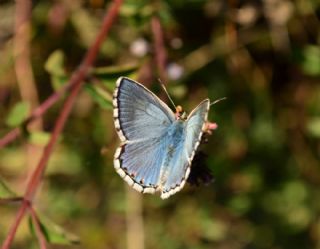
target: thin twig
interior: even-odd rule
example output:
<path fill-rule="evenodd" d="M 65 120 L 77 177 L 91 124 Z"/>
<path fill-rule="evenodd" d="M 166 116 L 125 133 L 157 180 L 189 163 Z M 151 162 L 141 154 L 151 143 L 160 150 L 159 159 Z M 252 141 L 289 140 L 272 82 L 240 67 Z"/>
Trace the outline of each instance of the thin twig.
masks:
<path fill-rule="evenodd" d="M 81 65 L 77 71 L 72 75 L 70 81 L 63 86 L 59 91 L 55 92 L 44 101 L 41 105 L 34 109 L 30 116 L 25 120 L 22 126 L 26 125 L 38 118 L 42 116 L 52 105 L 56 103 L 65 92 L 69 90 L 77 83 L 77 79 L 74 74 L 80 74 L 80 71 L 86 71 L 87 74 L 87 69 L 89 69 L 92 63 L 96 56 L 97 51 L 100 47 L 94 46 L 90 48 L 90 49 L 83 61 Z M 4 137 L 0 139 L 0 149 L 2 148 L 17 138 L 21 134 L 21 130 L 19 128 L 15 128 L 7 133 Z M 108 30 L 102 30 L 108 27 L 107 25 L 103 25 L 100 32 L 95 40 L 98 41 L 102 39 L 103 33 Z M 123 0 L 114 0 L 115 4 L 120 6 Z M 111 21 L 111 25 L 112 23 L 114 21 Z"/>
<path fill-rule="evenodd" d="M 18 137 L 21 132 L 19 128 L 16 128 L 7 133 L 4 137 L 0 139 L 0 149 L 7 145 L 8 144 L 13 141 Z"/>
<path fill-rule="evenodd" d="M 30 34 L 31 26 L 30 21 L 32 2 L 29 0 L 16 0 L 15 21 L 15 33 L 13 41 L 14 41 L 15 69 L 17 81 L 22 99 L 31 103 L 31 108 L 34 109 L 38 104 L 38 97 L 35 85 L 30 59 Z M 0 149 L 6 145 L 18 137 L 21 132 L 19 128 L 15 128 L 5 135 L 0 141 Z M 42 120 L 34 124 L 32 128 L 38 129 L 42 129 Z M 31 121 L 30 117 L 23 125 L 27 125 Z M 32 117 L 33 113 L 29 116 Z"/>
<path fill-rule="evenodd" d="M 126 190 L 126 197 L 127 201 L 126 208 L 126 220 L 127 230 L 126 234 L 127 240 L 127 249 L 145 249 L 145 241 L 144 243 L 145 238 L 143 212 L 143 205 L 142 200 L 143 196 L 139 193 L 134 190 L 132 190 L 129 186 L 125 186 Z"/>
<path fill-rule="evenodd" d="M 71 92 L 63 106 L 60 114 L 55 124 L 50 140 L 46 146 L 44 150 L 40 160 L 27 185 L 27 188 L 25 194 L 25 199 L 32 201 L 40 183 L 48 161 L 51 155 L 54 146 L 63 128 L 70 113 L 75 100 L 83 84 L 82 77 L 78 76 L 77 79 L 77 83 L 71 91 Z"/>
<path fill-rule="evenodd" d="M 28 124 L 38 118 L 42 116 L 51 106 L 57 102 L 64 93 L 72 88 L 77 82 L 74 80 L 70 80 L 69 82 L 56 92 L 55 92 L 44 101 L 41 105 L 34 109 L 30 116 L 23 122 L 22 126 L 24 126 Z M 0 149 L 16 139 L 21 133 L 21 131 L 19 127 L 17 127 L 12 130 L 6 134 L 3 138 L 0 139 Z"/>
<path fill-rule="evenodd" d="M 32 110 L 38 105 L 38 97 L 31 65 L 30 54 L 30 32 L 31 28 L 30 25 L 31 6 L 32 4 L 30 0 L 16 0 L 15 19 L 15 35 L 13 40 L 14 42 L 15 68 L 16 75 L 22 99 L 31 103 Z"/>
<path fill-rule="evenodd" d="M 8 234 L 1 248 L 2 249 L 9 249 L 12 241 L 13 241 L 15 235 L 21 221 L 25 214 L 26 209 L 27 211 L 28 206 L 28 202 L 24 201 L 23 200 L 22 204 L 19 209 L 16 215 L 16 217 L 13 224 L 10 229 Z"/>
<path fill-rule="evenodd" d="M 45 237 L 41 228 L 41 225 L 38 217 L 35 211 L 32 206 L 29 206 L 29 210 L 32 220 L 32 221 L 34 225 L 37 238 L 39 242 L 40 248 L 41 249 L 47 249 L 47 242 Z"/>
<path fill-rule="evenodd" d="M 90 48 L 87 53 L 77 71 L 74 72 L 70 80 L 69 84 L 75 86 L 71 88 L 71 92 L 67 99 L 57 120 L 49 142 L 45 149 L 39 162 L 28 183 L 24 201 L 22 203 L 15 220 L 3 244 L 2 249 L 9 249 L 18 227 L 23 217 L 28 206 L 32 204 L 32 201 L 41 182 L 48 161 L 52 153 L 55 144 L 60 134 L 71 111 L 75 99 L 83 84 L 83 81 L 86 76 L 98 53 L 100 47 L 103 41 L 111 27 L 119 11 L 119 9 L 122 3 L 122 0 L 114 0 L 105 17 L 101 28 L 94 43 Z"/>
<path fill-rule="evenodd" d="M 160 21 L 158 17 L 154 16 L 151 21 L 151 27 L 153 35 L 154 41 L 154 50 L 156 63 L 159 77 L 163 82 L 167 82 L 166 71 L 166 67 L 167 55 L 166 50 L 164 44 L 163 32 L 162 30 Z"/>
<path fill-rule="evenodd" d="M 19 203 L 23 201 L 23 197 L 11 197 L 9 198 L 0 198 L 0 204 L 8 204 Z"/>
<path fill-rule="evenodd" d="M 32 110 L 39 105 L 38 95 L 35 82 L 32 68 L 30 55 L 31 25 L 31 20 L 30 22 L 32 4 L 31 0 L 16 0 L 15 9 L 15 33 L 13 41 L 14 65 L 16 75 L 16 79 L 22 100 L 31 104 L 31 110 Z M 26 143 L 24 146 L 26 150 L 26 158 L 27 174 L 31 173 L 32 166 L 34 166 L 39 159 L 43 148 L 42 146 L 37 146 L 31 143 Z M 37 131 L 42 130 L 42 119 L 39 119 L 35 122 L 30 123 L 27 127 L 29 131 Z"/>

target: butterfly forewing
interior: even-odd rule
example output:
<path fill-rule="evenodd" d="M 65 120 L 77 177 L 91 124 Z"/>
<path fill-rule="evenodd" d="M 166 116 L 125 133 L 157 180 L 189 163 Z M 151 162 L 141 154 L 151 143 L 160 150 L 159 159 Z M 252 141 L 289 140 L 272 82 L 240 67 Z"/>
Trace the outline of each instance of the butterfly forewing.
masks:
<path fill-rule="evenodd" d="M 137 190 L 141 192 L 146 192 L 153 193 L 158 187 L 158 181 L 161 169 L 163 158 L 167 144 L 165 136 L 167 127 L 175 120 L 174 113 L 156 96 L 142 85 L 136 82 L 126 78 L 120 78 L 117 82 L 117 87 L 114 93 L 114 113 L 115 125 L 122 143 L 116 152 L 114 162 L 115 168 L 120 175 L 131 185 Z"/>
<path fill-rule="evenodd" d="M 117 87 L 114 93 L 114 111 L 115 125 L 121 140 L 124 141 L 129 140 L 146 139 L 159 136 L 163 130 L 173 122 L 175 118 L 173 112 L 156 96 L 142 85 L 127 78 L 122 77 L 117 82 Z"/>

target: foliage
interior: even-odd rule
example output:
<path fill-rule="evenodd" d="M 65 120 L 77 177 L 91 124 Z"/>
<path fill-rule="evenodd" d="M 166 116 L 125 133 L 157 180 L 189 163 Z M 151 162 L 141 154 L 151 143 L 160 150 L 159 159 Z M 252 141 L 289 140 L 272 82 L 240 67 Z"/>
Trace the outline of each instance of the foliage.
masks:
<path fill-rule="evenodd" d="M 197 248 L 222 248 L 235 249 L 242 248 L 307 249 L 320 247 L 320 84 L 320 44 L 319 1 L 279 1 L 225 1 L 221 0 L 181 1 L 138 1 L 128 0 L 123 3 L 118 20 L 112 27 L 111 33 L 102 46 L 98 58 L 86 79 L 86 85 L 76 101 L 71 115 L 50 159 L 41 190 L 34 203 L 42 213 L 79 237 L 82 245 L 71 245 L 70 248 L 125 248 L 128 229 L 137 226 L 136 234 L 144 234 L 146 248 Z M 113 154 L 119 142 L 115 134 L 111 109 L 112 91 L 117 77 L 121 75 L 137 78 L 160 96 L 164 96 L 157 81 L 159 74 L 155 60 L 154 37 L 150 26 L 151 18 L 158 15 L 162 25 L 167 56 L 167 79 L 165 83 L 175 102 L 190 112 L 203 98 L 214 100 L 225 96 L 227 100 L 211 107 L 209 118 L 220 126 L 201 149 L 207 154 L 206 164 L 212 171 L 215 181 L 208 186 L 186 187 L 166 201 L 160 200 L 159 196 L 144 195 L 141 199 L 130 192 L 113 168 Z M 65 85 L 73 71 L 79 66 L 82 56 L 92 43 L 101 23 L 103 10 L 109 6 L 109 1 L 33 1 L 32 20 L 31 60 L 40 101 L 44 101 L 54 91 Z M 15 75 L 12 40 L 14 36 L 13 24 L 14 1 L 2 1 L 0 5 L 0 115 L 0 139 L 13 127 L 20 126 L 32 107 L 21 100 L 21 93 Z M 31 131 L 29 139 L 21 138 L 0 150 L 0 197 L 9 197 L 10 193 L 24 193 L 26 177 L 35 166 L 36 153 L 32 149 L 41 149 L 47 142 L 61 107 L 59 102 L 43 116 L 43 131 Z M 4 239 L 17 211 L 10 206 L 0 205 L 0 243 Z M 38 248 L 28 226 L 20 226 L 13 248 Z M 143 220 L 144 230 L 138 226 L 135 217 Z M 49 230 L 55 225 L 47 225 Z M 142 206 L 139 214 L 139 202 Z"/>

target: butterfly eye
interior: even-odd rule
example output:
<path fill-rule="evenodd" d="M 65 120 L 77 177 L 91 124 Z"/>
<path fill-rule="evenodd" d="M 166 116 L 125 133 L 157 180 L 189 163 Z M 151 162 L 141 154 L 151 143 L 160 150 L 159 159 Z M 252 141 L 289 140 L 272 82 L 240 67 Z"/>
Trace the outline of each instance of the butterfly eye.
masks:
<path fill-rule="evenodd" d="M 181 119 L 183 115 L 184 114 L 183 109 L 179 104 L 176 108 L 176 112 L 175 115 L 176 119 Z"/>
<path fill-rule="evenodd" d="M 176 108 L 176 113 L 182 113 L 183 111 L 183 109 L 179 104 Z"/>

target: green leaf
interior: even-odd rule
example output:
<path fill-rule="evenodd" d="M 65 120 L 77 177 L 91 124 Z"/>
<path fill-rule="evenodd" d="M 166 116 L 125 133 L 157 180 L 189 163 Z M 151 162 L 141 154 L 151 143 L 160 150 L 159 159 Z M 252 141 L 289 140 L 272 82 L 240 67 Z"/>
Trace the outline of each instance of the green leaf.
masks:
<path fill-rule="evenodd" d="M 127 65 L 123 66 L 118 66 L 100 67 L 92 69 L 91 74 L 93 76 L 97 77 L 104 85 L 106 87 L 110 90 L 113 91 L 117 79 L 122 76 L 133 78 L 135 77 L 137 69 L 138 69 L 138 65 Z"/>
<path fill-rule="evenodd" d="M 64 59 L 65 57 L 62 51 L 61 50 L 57 50 L 50 54 L 45 64 L 45 68 L 48 73 L 52 75 L 61 76 L 66 76 L 66 74 L 64 68 Z"/>
<path fill-rule="evenodd" d="M 22 124 L 23 122 L 27 117 L 30 111 L 30 104 L 27 102 L 18 102 L 13 108 L 10 112 L 6 120 L 6 124 L 11 127 L 16 127 Z"/>
<path fill-rule="evenodd" d="M 137 65 L 126 65 L 124 66 L 118 66 L 100 67 L 92 69 L 91 76 L 93 76 L 101 82 L 101 86 L 94 84 L 86 84 L 85 89 L 100 106 L 105 109 L 112 110 L 112 95 L 111 93 L 114 89 L 117 79 L 122 76 L 130 77 L 134 77 L 138 67 Z"/>
<path fill-rule="evenodd" d="M 39 214 L 38 213 L 38 217 L 40 228 L 47 242 L 52 244 L 69 245 L 75 244 L 79 244 L 80 242 L 79 238 L 77 236 L 66 231 L 60 226 L 55 223 L 49 219 L 43 216 L 39 216 Z M 33 222 L 33 221 L 30 216 L 29 220 L 29 224 L 31 232 L 31 233 L 35 235 L 35 228 Z"/>
<path fill-rule="evenodd" d="M 47 132 L 39 131 L 33 131 L 35 132 L 31 132 L 29 138 L 29 142 L 32 144 L 38 145 L 42 145 L 45 146 L 49 141 L 51 134 Z"/>
<path fill-rule="evenodd" d="M 122 5 L 122 6 L 120 10 L 120 14 L 125 17 L 131 17 L 138 14 L 139 12 L 139 8 L 137 7 L 141 7 L 136 5 L 138 4 L 134 4 L 126 2 Z"/>
<path fill-rule="evenodd" d="M 92 96 L 93 100 L 99 104 L 103 109 L 106 109 L 111 110 L 112 108 L 112 95 L 108 92 L 106 91 L 102 88 L 98 86 L 94 85 L 86 84 L 85 87 L 86 91 Z"/>
<path fill-rule="evenodd" d="M 86 9 L 79 7 L 80 8 L 76 8 L 71 16 L 70 20 L 72 25 L 76 32 L 78 37 L 77 41 L 86 47 L 90 47 L 90 46 L 93 42 L 95 38 L 100 26 L 97 18 L 92 18 L 92 13 Z"/>
<path fill-rule="evenodd" d="M 15 197 L 16 195 L 6 184 L 0 177 L 0 198 L 6 198 Z"/>
<path fill-rule="evenodd" d="M 69 78 L 66 76 L 61 76 L 51 75 L 51 81 L 53 89 L 57 91 L 58 90 L 64 85 L 65 85 Z"/>
<path fill-rule="evenodd" d="M 143 21 L 145 21 L 149 20 L 152 15 L 155 11 L 155 9 L 153 6 L 145 4 L 144 2 L 135 1 L 129 2 L 126 1 L 121 7 L 120 11 L 120 15 L 127 18 L 134 18 L 141 21 L 144 19 Z"/>
<path fill-rule="evenodd" d="M 315 118 L 311 118 L 308 122 L 306 128 L 307 126 L 307 130 L 310 135 L 317 138 L 320 138 L 320 117 L 313 117 Z"/>
<path fill-rule="evenodd" d="M 137 70 L 138 69 L 138 65 L 126 65 L 124 66 L 118 66 L 100 67 L 95 68 L 92 70 L 92 74 L 99 76 L 111 77 L 115 77 L 124 76 L 130 74 L 131 74 Z"/>
<path fill-rule="evenodd" d="M 50 74 L 51 78 L 52 87 L 56 90 L 60 89 L 68 80 L 68 77 L 64 69 L 64 61 L 65 57 L 62 51 L 60 50 L 56 50 L 50 55 L 45 64 L 45 68 L 48 73 Z"/>
<path fill-rule="evenodd" d="M 316 46 L 308 46 L 304 49 L 303 53 L 303 56 L 304 58 L 302 62 L 302 67 L 305 73 L 309 75 L 314 76 L 320 75 L 320 47 Z"/>

